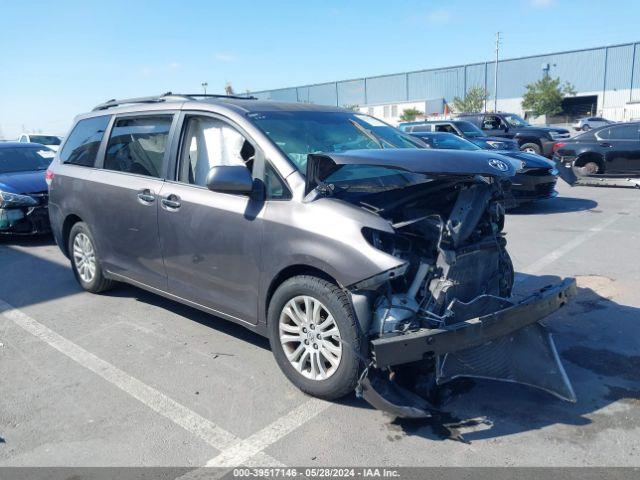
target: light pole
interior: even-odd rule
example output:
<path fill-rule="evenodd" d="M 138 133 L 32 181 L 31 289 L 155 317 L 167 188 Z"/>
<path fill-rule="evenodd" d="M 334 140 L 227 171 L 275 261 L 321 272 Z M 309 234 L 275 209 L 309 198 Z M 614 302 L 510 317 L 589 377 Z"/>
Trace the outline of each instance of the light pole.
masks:
<path fill-rule="evenodd" d="M 202 82 L 204 83 L 201 83 L 202 88 L 203 88 L 204 95 L 206 95 L 207 91 L 208 83 L 206 82 Z"/>
<path fill-rule="evenodd" d="M 500 37 L 500 32 L 496 32 L 496 36 L 495 59 L 494 82 L 494 112 L 497 112 L 498 84 L 498 61 L 499 57 Z"/>

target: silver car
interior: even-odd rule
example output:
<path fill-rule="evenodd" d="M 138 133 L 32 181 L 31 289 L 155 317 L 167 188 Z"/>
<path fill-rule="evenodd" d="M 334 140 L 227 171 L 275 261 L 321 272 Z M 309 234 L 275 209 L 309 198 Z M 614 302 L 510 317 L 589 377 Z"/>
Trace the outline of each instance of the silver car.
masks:
<path fill-rule="evenodd" d="M 588 131 L 592 129 L 600 127 L 614 123 L 610 121 L 601 117 L 586 117 L 580 119 L 573 124 L 573 128 L 578 131 Z"/>
<path fill-rule="evenodd" d="M 242 325 L 268 337 L 276 360 L 285 375 L 303 391 L 322 398 L 335 399 L 355 390 L 373 405 L 401 416 L 428 416 L 434 406 L 412 393 L 412 385 L 396 381 L 404 366 L 421 364 L 421 377 L 433 379 L 433 386 L 462 375 L 522 381 L 573 401 L 574 395 L 549 335 L 538 321 L 565 304 L 576 288 L 572 279 L 516 302 L 510 300 L 514 270 L 505 246 L 503 198 L 517 167 L 508 158 L 489 152 L 437 151 L 373 117 L 331 107 L 261 101 L 249 98 L 167 94 L 162 96 L 107 102 L 78 117 L 46 176 L 50 186 L 50 218 L 57 243 L 70 260 L 75 277 L 83 289 L 98 294 L 123 281 Z"/>

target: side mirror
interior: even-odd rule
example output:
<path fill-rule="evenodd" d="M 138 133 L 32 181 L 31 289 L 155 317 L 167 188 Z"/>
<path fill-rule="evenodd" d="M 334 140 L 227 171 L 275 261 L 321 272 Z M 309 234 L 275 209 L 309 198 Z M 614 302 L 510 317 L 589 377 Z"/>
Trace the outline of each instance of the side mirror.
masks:
<path fill-rule="evenodd" d="M 212 167 L 207 176 L 206 183 L 208 189 L 215 192 L 248 195 L 253 191 L 253 179 L 250 172 L 245 166 L 239 165 L 230 166 L 226 165 Z"/>
<path fill-rule="evenodd" d="M 508 125 L 507 125 L 503 123 L 502 123 L 500 127 L 504 132 L 505 130 L 505 132 L 509 130 L 509 129 Z"/>

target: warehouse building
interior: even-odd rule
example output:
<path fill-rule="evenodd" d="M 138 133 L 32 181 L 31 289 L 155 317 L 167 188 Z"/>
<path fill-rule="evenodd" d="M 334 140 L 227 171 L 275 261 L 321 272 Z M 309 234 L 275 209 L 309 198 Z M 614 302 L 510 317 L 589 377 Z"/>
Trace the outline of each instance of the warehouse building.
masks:
<path fill-rule="evenodd" d="M 502 60 L 498 61 L 497 106 L 498 111 L 517 113 L 524 116 L 521 101 L 527 85 L 547 75 L 571 83 L 577 93 L 564 100 L 562 113 L 554 119 L 543 119 L 549 122 L 568 122 L 580 116 L 598 115 L 617 121 L 640 119 L 640 42 Z M 455 97 L 463 97 L 472 87 L 483 87 L 488 93 L 486 111 L 493 110 L 495 62 L 486 62 L 408 72 L 256 92 L 250 94 L 263 99 L 333 105 L 358 109 L 396 124 L 404 109 L 414 107 L 429 116 L 440 116 L 447 113 Z"/>

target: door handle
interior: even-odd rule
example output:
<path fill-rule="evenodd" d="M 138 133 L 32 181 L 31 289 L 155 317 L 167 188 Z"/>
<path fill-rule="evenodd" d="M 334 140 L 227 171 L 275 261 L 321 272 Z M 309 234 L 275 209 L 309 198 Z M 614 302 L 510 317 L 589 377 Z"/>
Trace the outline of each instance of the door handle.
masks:
<path fill-rule="evenodd" d="M 149 189 L 145 189 L 137 193 L 137 195 L 138 199 L 143 203 L 147 204 L 151 203 L 155 201 L 155 196 Z"/>
<path fill-rule="evenodd" d="M 168 210 L 176 210 L 180 208 L 181 204 L 180 199 L 181 198 L 174 194 L 171 194 L 161 200 L 162 205 Z"/>
<path fill-rule="evenodd" d="M 611 147 L 612 145 L 610 143 L 606 142 L 603 142 L 599 143 L 600 146 L 605 147 Z"/>

